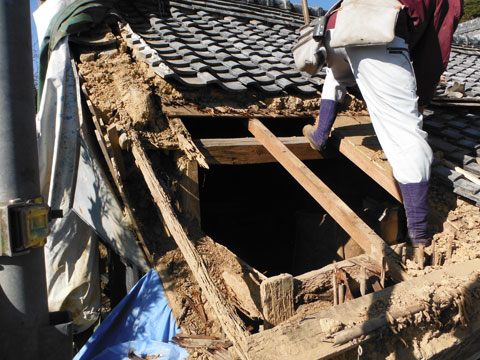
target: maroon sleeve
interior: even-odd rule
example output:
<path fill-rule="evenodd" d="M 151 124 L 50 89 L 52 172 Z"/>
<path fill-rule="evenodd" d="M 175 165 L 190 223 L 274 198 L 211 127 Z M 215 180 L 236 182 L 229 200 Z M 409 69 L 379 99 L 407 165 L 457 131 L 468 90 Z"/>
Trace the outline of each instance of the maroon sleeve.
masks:
<path fill-rule="evenodd" d="M 408 41 L 410 49 L 410 53 L 417 81 L 417 92 L 420 106 L 428 104 L 433 96 L 441 75 L 446 68 L 449 60 L 452 37 L 462 13 L 463 5 L 463 0 L 400 0 L 406 7 L 409 20 L 408 23 Z"/>

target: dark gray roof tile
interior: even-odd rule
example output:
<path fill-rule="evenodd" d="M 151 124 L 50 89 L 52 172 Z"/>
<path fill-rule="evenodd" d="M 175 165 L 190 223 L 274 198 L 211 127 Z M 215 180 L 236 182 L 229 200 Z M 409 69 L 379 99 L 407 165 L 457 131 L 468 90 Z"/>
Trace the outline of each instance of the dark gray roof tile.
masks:
<path fill-rule="evenodd" d="M 261 75 L 259 76 L 253 76 L 253 77 L 258 83 L 262 85 L 267 84 L 273 84 L 275 80 L 265 75 Z"/>
<path fill-rule="evenodd" d="M 234 81 L 230 82 L 219 82 L 219 85 L 223 88 L 230 91 L 237 92 L 245 91 L 247 89 L 241 82 L 237 81 Z"/>
<path fill-rule="evenodd" d="M 212 68 L 208 65 L 202 62 L 195 62 L 190 65 L 191 68 L 198 72 L 205 71 L 206 71 Z"/>
<path fill-rule="evenodd" d="M 468 138 L 463 138 L 456 143 L 459 145 L 468 148 L 474 149 L 476 147 L 474 146 L 478 144 L 478 141 L 474 141 Z"/>
<path fill-rule="evenodd" d="M 278 86 L 274 84 L 270 84 L 272 85 L 260 85 L 260 88 L 269 93 L 277 93 L 281 91 L 283 89 Z"/>
<path fill-rule="evenodd" d="M 202 72 L 198 72 L 198 78 L 202 80 L 205 84 L 220 83 L 222 82 L 216 77 L 209 72 L 204 71 Z"/>
<path fill-rule="evenodd" d="M 219 73 L 225 73 L 229 72 L 229 69 L 226 67 L 222 65 L 219 65 L 215 66 L 211 66 L 211 68 L 214 72 Z M 233 75 L 233 72 L 232 73 Z M 238 74 L 237 75 L 238 77 Z"/>
<path fill-rule="evenodd" d="M 217 78 L 223 81 L 232 81 L 237 80 L 238 77 L 228 72 L 216 72 L 215 75 Z"/>
<path fill-rule="evenodd" d="M 243 76 L 247 74 L 247 71 L 241 68 L 235 68 L 228 70 L 233 74 L 237 76 Z"/>
<path fill-rule="evenodd" d="M 282 88 L 282 89 L 286 89 L 294 85 L 294 83 L 289 80 L 285 78 L 280 78 L 275 80 L 275 84 Z"/>
<path fill-rule="evenodd" d="M 317 89 L 307 84 L 308 85 L 302 85 L 298 86 L 297 84 L 297 89 L 301 92 L 305 94 L 309 94 L 312 95 L 316 93 L 317 93 Z"/>
<path fill-rule="evenodd" d="M 258 69 L 259 67 L 251 61 L 247 60 L 239 60 L 238 63 L 241 64 L 242 68 L 247 69 Z"/>
<path fill-rule="evenodd" d="M 206 85 L 205 82 L 196 76 L 188 77 L 190 76 L 179 76 L 175 78 L 175 79 L 183 85 L 185 85 L 189 87 L 202 87 Z"/>
<path fill-rule="evenodd" d="M 257 83 L 258 82 L 250 77 L 246 76 L 240 76 L 239 78 L 238 76 L 238 81 L 240 81 L 243 85 L 248 86 L 253 85 Z"/>
<path fill-rule="evenodd" d="M 437 165 L 432 167 L 432 173 L 443 177 L 448 179 L 449 181 L 454 182 L 459 179 L 463 176 L 459 173 L 446 167 L 441 165 Z"/>
<path fill-rule="evenodd" d="M 223 65 L 230 69 L 235 69 L 233 68 L 239 67 L 243 68 L 245 67 L 241 65 L 237 62 L 232 60 L 228 61 L 223 61 Z"/>
<path fill-rule="evenodd" d="M 475 138 L 479 138 L 480 140 L 480 130 L 475 128 L 468 128 L 463 130 L 462 129 L 462 133 L 473 137 Z"/>
<path fill-rule="evenodd" d="M 480 164 L 478 164 L 475 160 L 474 162 L 468 163 L 468 164 L 464 166 L 464 169 L 473 173 L 477 175 L 480 175 Z"/>
<path fill-rule="evenodd" d="M 461 139 L 463 136 L 460 132 L 451 128 L 447 128 L 447 129 L 441 131 L 441 134 L 450 138 L 457 140 Z"/>

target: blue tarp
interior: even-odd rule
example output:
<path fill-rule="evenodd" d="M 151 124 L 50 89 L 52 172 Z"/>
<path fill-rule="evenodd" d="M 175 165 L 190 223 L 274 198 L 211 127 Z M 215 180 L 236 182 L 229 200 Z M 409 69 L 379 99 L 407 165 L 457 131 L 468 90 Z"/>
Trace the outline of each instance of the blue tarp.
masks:
<path fill-rule="evenodd" d="M 76 355 L 73 360 L 113 360 L 128 359 L 127 355 L 129 351 L 134 351 L 135 355 L 142 357 L 150 355 L 162 355 L 161 359 L 172 360 L 181 360 L 188 356 L 186 350 L 174 344 L 168 342 L 179 330 L 168 304 L 157 272 L 153 268 L 141 279 L 123 300 L 119 303 Z"/>

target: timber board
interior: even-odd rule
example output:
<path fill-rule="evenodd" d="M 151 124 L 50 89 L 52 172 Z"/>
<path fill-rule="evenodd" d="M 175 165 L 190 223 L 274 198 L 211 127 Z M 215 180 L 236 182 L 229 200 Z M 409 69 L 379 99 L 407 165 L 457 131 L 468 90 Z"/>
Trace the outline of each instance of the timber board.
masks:
<path fill-rule="evenodd" d="M 332 136 L 333 140 L 332 142 L 334 147 L 374 180 L 395 198 L 402 203 L 401 193 L 393 176 L 392 169 L 383 152 L 378 141 L 369 117 L 364 115 L 354 117 L 342 115 L 337 117 L 333 126 Z"/>
<path fill-rule="evenodd" d="M 277 161 L 259 141 L 254 138 L 235 138 L 231 139 L 200 139 L 193 141 L 205 158 L 208 164 L 221 165 L 229 165 L 252 164 L 276 162 Z M 323 159 L 322 155 L 318 152 L 312 149 L 304 137 L 282 137 L 278 139 L 284 144 L 301 160 Z"/>

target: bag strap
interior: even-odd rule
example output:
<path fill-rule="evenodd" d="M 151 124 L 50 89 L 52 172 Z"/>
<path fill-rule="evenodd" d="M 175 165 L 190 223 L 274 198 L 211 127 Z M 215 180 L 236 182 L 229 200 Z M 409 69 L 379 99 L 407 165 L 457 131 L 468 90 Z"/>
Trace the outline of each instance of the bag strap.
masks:
<path fill-rule="evenodd" d="M 328 12 L 324 15 L 328 18 L 333 12 L 339 8 L 343 0 L 339 0 L 327 11 Z"/>

